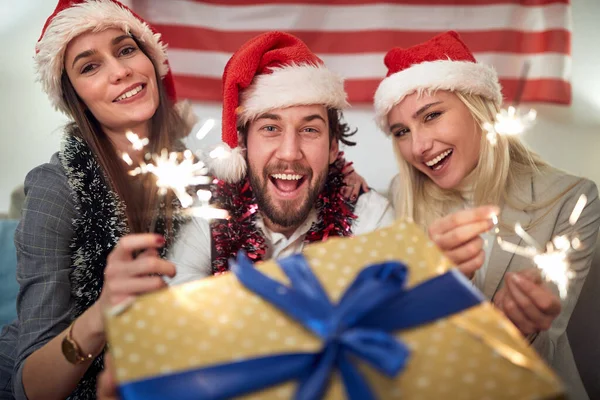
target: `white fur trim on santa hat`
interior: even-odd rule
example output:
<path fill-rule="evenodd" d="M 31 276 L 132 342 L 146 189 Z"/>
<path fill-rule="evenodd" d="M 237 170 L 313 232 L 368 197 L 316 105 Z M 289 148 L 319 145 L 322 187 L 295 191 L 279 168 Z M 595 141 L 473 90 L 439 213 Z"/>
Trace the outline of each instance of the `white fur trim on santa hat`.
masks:
<path fill-rule="evenodd" d="M 502 102 L 502 96 L 501 89 L 496 72 L 493 68 L 484 64 L 464 61 L 438 60 L 414 65 L 402 71 L 392 74 L 381 82 L 375 94 L 374 100 L 376 123 L 383 132 L 390 135 L 387 117 L 392 108 L 399 103 L 407 96 L 416 92 L 446 90 L 480 95 L 493 101 L 499 106 Z"/>
<path fill-rule="evenodd" d="M 131 12 L 113 1 L 105 0 L 89 0 L 83 3 L 77 4 L 62 11 L 56 15 L 48 26 L 41 40 L 37 43 L 35 61 L 38 77 L 45 92 L 49 95 L 51 103 L 59 110 L 68 115 L 68 110 L 62 98 L 61 83 L 61 77 L 64 67 L 64 56 L 67 45 L 71 40 L 85 32 L 99 32 L 111 28 L 117 28 L 136 37 L 139 41 L 143 43 L 157 66 L 161 77 L 166 75 L 168 71 L 166 51 L 166 45 L 161 42 L 159 34 L 154 34 L 148 24 L 135 17 Z"/>
<path fill-rule="evenodd" d="M 219 145 L 218 150 L 216 149 L 214 155 L 211 151 L 211 154 L 206 161 L 208 167 L 213 176 L 228 183 L 236 183 L 241 181 L 246 176 L 247 166 L 245 155 L 245 150 L 239 146 L 233 149 L 232 149 L 224 142 Z"/>
<path fill-rule="evenodd" d="M 343 78 L 329 70 L 324 66 L 308 64 L 292 64 L 284 66 L 273 68 L 271 73 L 256 76 L 253 83 L 242 92 L 240 104 L 241 109 L 238 115 L 238 124 L 243 125 L 261 114 L 273 109 L 304 105 L 322 104 L 329 108 L 333 108 L 341 110 L 348 106 Z"/>

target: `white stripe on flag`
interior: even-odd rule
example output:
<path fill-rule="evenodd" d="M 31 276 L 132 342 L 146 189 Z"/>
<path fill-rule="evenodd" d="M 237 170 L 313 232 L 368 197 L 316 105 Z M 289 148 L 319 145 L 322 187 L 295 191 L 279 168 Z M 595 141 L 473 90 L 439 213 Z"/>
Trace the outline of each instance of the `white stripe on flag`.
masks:
<path fill-rule="evenodd" d="M 206 28 L 225 31 L 256 31 L 283 30 L 336 32 L 368 30 L 387 30 L 440 31 L 452 30 L 467 31 L 484 31 L 498 29 L 508 29 L 526 32 L 538 32 L 553 29 L 571 29 L 570 6 L 566 4 L 552 4 L 540 6 L 522 6 L 510 4 L 471 6 L 425 6 L 386 4 L 360 5 L 345 6 L 289 4 L 280 5 L 272 4 L 265 5 L 235 6 L 215 5 L 192 1 L 178 0 L 147 0 L 144 10 L 144 17 L 156 24 L 180 25 Z"/>
<path fill-rule="evenodd" d="M 519 55 L 500 53 L 489 52 L 476 54 L 477 60 L 489 65 L 493 65 L 501 78 L 520 78 L 523 63 L 528 59 L 531 64 L 527 79 L 538 79 L 543 78 L 569 80 L 571 68 L 571 57 L 561 54 L 549 53 L 530 55 Z M 226 64 L 232 54 L 219 52 L 191 51 L 176 49 L 169 49 L 169 62 L 176 74 L 180 75 L 203 76 L 217 78 L 221 78 Z M 373 53 L 371 54 L 349 55 L 336 55 L 318 54 L 329 68 L 348 79 L 381 79 L 386 75 L 387 71 L 383 63 L 384 53 Z"/>

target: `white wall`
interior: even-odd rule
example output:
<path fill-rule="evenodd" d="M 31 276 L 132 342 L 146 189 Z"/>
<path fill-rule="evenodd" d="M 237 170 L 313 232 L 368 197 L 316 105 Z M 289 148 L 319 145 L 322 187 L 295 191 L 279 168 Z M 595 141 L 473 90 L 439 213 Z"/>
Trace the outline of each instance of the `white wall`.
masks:
<path fill-rule="evenodd" d="M 60 114 L 52 110 L 38 83 L 34 83 L 33 62 L 34 46 L 45 20 L 55 7 L 56 0 L 0 0 L 0 45 L 2 49 L 0 65 L 0 213 L 8 210 L 10 193 L 15 186 L 21 184 L 27 172 L 35 166 L 48 160 L 52 153 L 58 150 L 60 139 L 60 127 L 67 120 Z M 596 0 L 573 0 L 573 65 L 572 69 L 573 103 L 571 107 L 534 105 L 538 112 L 538 121 L 536 127 L 525 134 L 524 140 L 552 164 L 575 174 L 588 177 L 600 185 L 600 80 L 597 67 L 600 63 L 598 48 L 599 31 L 594 17 L 600 16 L 600 2 Z M 378 189 L 385 190 L 396 169 L 390 141 L 374 128 L 370 107 L 356 107 L 346 114 L 346 119 L 351 125 L 360 128 L 356 138 L 360 144 L 356 147 L 346 149 L 347 158 L 353 160 L 358 171 L 366 177 L 370 185 Z M 201 118 L 220 117 L 220 107 L 216 104 L 197 104 L 196 109 Z M 218 142 L 219 132 L 215 128 L 203 144 Z M 199 142 L 192 140 L 189 145 L 196 146 Z"/>

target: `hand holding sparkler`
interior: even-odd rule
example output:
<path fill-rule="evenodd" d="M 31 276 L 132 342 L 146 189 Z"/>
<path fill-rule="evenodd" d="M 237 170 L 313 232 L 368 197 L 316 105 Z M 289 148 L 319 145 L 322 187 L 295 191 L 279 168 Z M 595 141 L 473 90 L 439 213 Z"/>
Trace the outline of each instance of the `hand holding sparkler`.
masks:
<path fill-rule="evenodd" d="M 164 237 L 153 234 L 132 234 L 121 238 L 108 257 L 105 273 L 105 286 L 99 303 L 104 312 L 118 314 L 133 304 L 136 295 L 157 290 L 166 286 L 162 276 L 174 277 L 176 270 L 172 263 L 159 257 L 158 249 L 165 245 Z M 213 178 L 207 175 L 208 169 L 203 161 L 196 160 L 191 151 L 177 152 L 169 152 L 164 148 L 160 154 L 146 154 L 145 159 L 128 173 L 132 176 L 151 174 L 155 177 L 158 194 L 157 207 L 170 189 L 177 197 L 184 211 L 189 215 L 210 219 L 219 218 L 227 218 L 227 212 L 210 206 L 211 191 L 207 190 L 197 190 L 199 207 L 190 207 L 195 201 L 188 191 L 193 186 L 213 184 Z M 128 132 L 127 137 L 135 151 L 140 151 L 150 142 L 146 139 L 141 139 L 133 133 Z M 129 166 L 133 166 L 133 160 L 127 153 L 123 153 L 122 158 Z M 150 232 L 153 233 L 159 213 L 158 209 L 153 216 Z M 213 126 L 214 122 L 203 128 L 205 132 Z"/>
<path fill-rule="evenodd" d="M 505 277 L 505 284 L 496 294 L 493 299 L 494 305 L 503 312 L 506 316 L 521 332 L 525 336 L 549 329 L 552 323 L 560 313 L 561 309 L 560 299 L 544 284 L 540 272 L 536 269 L 529 269 L 513 273 L 507 273 Z"/>
<path fill-rule="evenodd" d="M 161 235 L 151 234 L 133 234 L 122 237 L 107 258 L 107 263 L 104 274 L 105 279 L 103 289 L 98 302 L 104 311 L 111 310 L 110 312 L 117 313 L 125 307 L 129 306 L 137 295 L 157 290 L 167 286 L 161 275 L 172 277 L 175 275 L 175 266 L 170 262 L 159 257 L 158 250 L 165 245 L 165 239 Z"/>
<path fill-rule="evenodd" d="M 482 266 L 485 260 L 484 243 L 480 236 L 483 233 L 488 231 L 494 227 L 494 223 L 492 217 L 498 214 L 499 210 L 496 206 L 484 206 L 472 209 L 462 210 L 439 219 L 429 226 L 429 236 L 437 245 L 442 251 L 468 278 L 472 278 L 477 270 Z"/>

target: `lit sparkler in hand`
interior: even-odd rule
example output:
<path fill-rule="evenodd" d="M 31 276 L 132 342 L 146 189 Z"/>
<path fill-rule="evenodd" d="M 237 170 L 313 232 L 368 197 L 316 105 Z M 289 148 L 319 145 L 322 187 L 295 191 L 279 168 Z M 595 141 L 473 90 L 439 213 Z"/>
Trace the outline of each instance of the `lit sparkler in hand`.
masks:
<path fill-rule="evenodd" d="M 525 247 L 516 245 L 512 243 L 504 241 L 500 238 L 497 239 L 500 246 L 503 250 L 510 252 L 532 259 L 542 273 L 543 278 L 556 284 L 558 288 L 561 299 L 566 297 L 569 280 L 574 276 L 574 272 L 570 268 L 567 256 L 571 251 L 580 249 L 581 244 L 580 240 L 574 235 L 571 239 L 567 234 L 554 237 L 551 241 L 546 244 L 545 250 L 517 223 L 515 226 L 515 232 L 528 246 Z M 569 219 L 570 226 L 574 226 L 587 203 L 587 196 L 581 195 Z"/>
<path fill-rule="evenodd" d="M 529 62 L 526 62 L 523 67 L 523 71 L 521 75 L 513 104 L 506 109 L 502 109 L 497 113 L 493 122 L 488 122 L 484 123 L 483 128 L 487 133 L 486 138 L 492 145 L 496 145 L 498 135 L 520 135 L 528 129 L 534 124 L 537 115 L 536 111 L 532 109 L 526 112 L 519 110 L 520 99 L 524 89 L 529 68 Z"/>

